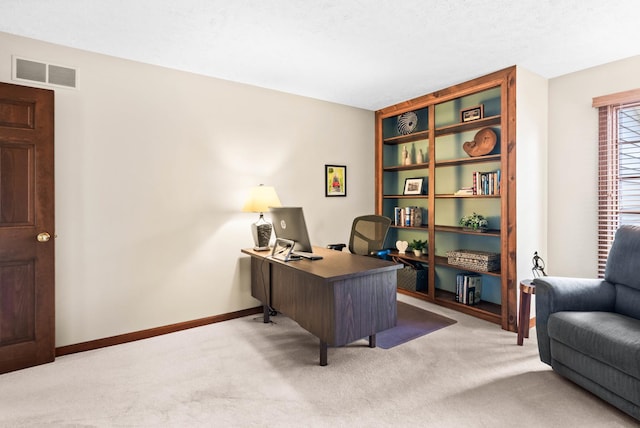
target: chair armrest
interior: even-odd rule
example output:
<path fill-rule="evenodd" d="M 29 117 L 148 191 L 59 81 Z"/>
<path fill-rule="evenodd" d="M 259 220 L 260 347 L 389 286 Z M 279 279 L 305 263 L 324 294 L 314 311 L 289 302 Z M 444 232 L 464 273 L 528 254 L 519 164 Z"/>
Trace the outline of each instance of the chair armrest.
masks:
<path fill-rule="evenodd" d="M 346 246 L 346 244 L 329 244 L 328 243 L 327 248 L 333 250 L 342 251 Z"/>
<path fill-rule="evenodd" d="M 533 283 L 536 287 L 535 295 L 536 303 L 536 330 L 540 357 L 543 362 L 551 365 L 550 342 L 547 329 L 548 318 L 552 313 L 563 311 L 613 311 L 616 297 L 615 286 L 601 279 L 568 278 L 562 277 L 543 277 L 534 279 Z"/>

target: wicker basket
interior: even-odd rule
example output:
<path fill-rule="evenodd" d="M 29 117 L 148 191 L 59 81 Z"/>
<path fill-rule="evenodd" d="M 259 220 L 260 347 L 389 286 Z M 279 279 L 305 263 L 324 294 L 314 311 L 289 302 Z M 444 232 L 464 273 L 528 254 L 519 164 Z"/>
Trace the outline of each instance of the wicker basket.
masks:
<path fill-rule="evenodd" d="M 423 269 L 416 269 L 410 266 L 406 266 L 397 270 L 397 286 L 400 288 L 411 291 L 427 291 L 427 271 Z"/>
<path fill-rule="evenodd" d="M 447 251 L 448 264 L 478 271 L 490 272 L 488 271 L 496 271 L 500 269 L 500 253 L 495 253 L 482 251 L 459 249 L 460 250 Z"/>

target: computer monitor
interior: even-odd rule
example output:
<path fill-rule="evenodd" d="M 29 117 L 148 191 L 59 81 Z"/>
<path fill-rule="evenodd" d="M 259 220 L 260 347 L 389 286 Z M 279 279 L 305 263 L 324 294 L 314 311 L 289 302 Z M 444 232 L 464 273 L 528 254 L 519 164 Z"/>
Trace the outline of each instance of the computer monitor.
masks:
<path fill-rule="evenodd" d="M 270 212 L 272 219 L 273 226 L 276 238 L 288 239 L 295 242 L 294 251 L 308 252 L 312 252 L 312 248 L 310 242 L 302 208 L 300 207 L 270 207 Z"/>

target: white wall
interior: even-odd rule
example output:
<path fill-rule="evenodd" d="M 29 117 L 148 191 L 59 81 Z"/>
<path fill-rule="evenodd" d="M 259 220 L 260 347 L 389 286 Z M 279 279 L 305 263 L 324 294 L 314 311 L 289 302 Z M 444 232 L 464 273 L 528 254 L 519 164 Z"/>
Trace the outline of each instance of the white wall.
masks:
<path fill-rule="evenodd" d="M 549 274 L 559 276 L 597 277 L 597 178 L 598 156 L 598 124 L 597 109 L 591 107 L 593 97 L 640 88 L 640 56 L 634 57 L 555 78 L 549 81 L 549 114 L 548 235 L 549 253 L 546 259 Z"/>
<path fill-rule="evenodd" d="M 518 281 L 532 277 L 532 259 L 535 251 L 546 260 L 547 248 L 547 161 L 548 139 L 548 80 L 521 67 L 517 67 L 517 82 L 516 86 L 517 98 L 517 133 L 516 137 L 517 199 L 517 275 Z"/>
<path fill-rule="evenodd" d="M 372 112 L 76 50 L 0 33 L 0 81 L 11 83 L 11 55 L 79 68 L 79 90 L 56 89 L 55 154 L 56 210 L 56 346 L 62 346 L 259 306 L 250 295 L 248 259 L 240 254 L 240 248 L 253 246 L 249 226 L 259 215 L 240 212 L 250 187 L 262 183 L 275 186 L 283 205 L 304 206 L 311 239 L 317 245 L 347 241 L 353 217 L 374 211 L 374 116 Z M 324 198 L 324 164 L 347 164 L 347 198 Z"/>

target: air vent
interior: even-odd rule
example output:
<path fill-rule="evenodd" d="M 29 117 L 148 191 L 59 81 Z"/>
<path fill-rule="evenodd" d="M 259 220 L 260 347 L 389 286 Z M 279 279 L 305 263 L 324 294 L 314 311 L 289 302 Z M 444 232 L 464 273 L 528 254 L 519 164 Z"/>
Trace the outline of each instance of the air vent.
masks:
<path fill-rule="evenodd" d="M 55 86 L 69 88 L 77 88 L 77 70 L 73 68 L 17 57 L 13 56 L 13 80 L 35 82 Z"/>

